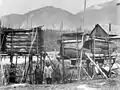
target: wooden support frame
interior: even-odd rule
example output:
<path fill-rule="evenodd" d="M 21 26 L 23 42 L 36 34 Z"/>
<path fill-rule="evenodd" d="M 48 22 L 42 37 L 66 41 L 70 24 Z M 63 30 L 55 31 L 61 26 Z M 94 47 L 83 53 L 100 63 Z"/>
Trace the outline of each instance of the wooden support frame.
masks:
<path fill-rule="evenodd" d="M 85 54 L 92 63 L 97 67 L 107 80 L 108 77 L 106 75 L 101 69 L 90 57 L 86 52 Z"/>

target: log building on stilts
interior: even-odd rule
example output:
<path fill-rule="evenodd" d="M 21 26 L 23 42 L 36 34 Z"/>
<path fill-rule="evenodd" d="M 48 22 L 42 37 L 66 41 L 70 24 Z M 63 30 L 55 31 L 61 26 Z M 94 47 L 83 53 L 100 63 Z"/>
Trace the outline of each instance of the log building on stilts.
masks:
<path fill-rule="evenodd" d="M 1 49 L 0 54 L 1 52 L 1 57 L 4 57 L 9 56 L 10 58 L 10 68 L 11 66 L 10 71 L 13 66 L 12 65 L 16 66 L 14 68 L 18 67 L 17 66 L 17 57 L 22 56 L 26 57 L 25 58 L 24 68 L 23 75 L 21 76 L 16 76 L 16 74 L 13 76 L 12 76 L 15 80 L 16 78 L 17 77 L 21 77 L 20 83 L 21 82 L 27 82 L 28 79 L 29 83 L 34 83 L 35 80 L 33 79 L 34 75 L 33 70 L 33 56 L 36 56 L 37 58 L 37 60 L 36 65 L 40 66 L 40 68 L 43 72 L 43 67 L 44 65 L 43 60 L 44 62 L 43 58 L 44 59 L 43 55 L 44 49 L 44 40 L 43 35 L 44 37 L 44 31 L 42 30 L 42 26 L 34 28 L 33 28 L 29 30 L 20 29 L 16 29 L 0 27 L 0 45 Z M 13 62 L 13 57 L 16 57 L 16 64 L 14 63 Z M 27 62 L 26 58 L 29 58 L 29 61 Z M 13 82 L 17 82 L 15 81 L 10 81 Z"/>
<path fill-rule="evenodd" d="M 110 38 L 117 35 L 111 35 L 104 30 L 99 24 L 96 24 L 94 29 L 90 32 L 92 33 L 87 33 L 83 35 L 84 34 L 79 32 L 71 33 L 66 33 L 62 34 L 63 39 L 62 39 L 61 43 L 63 44 L 59 44 L 65 49 L 60 50 L 60 53 L 64 52 L 64 56 L 63 54 L 64 60 L 70 59 L 72 63 L 73 60 L 76 60 L 76 63 L 74 65 L 78 67 L 76 68 L 82 68 L 77 70 L 81 70 L 78 73 L 78 79 L 83 79 L 85 75 L 86 76 L 90 79 L 94 79 L 99 77 L 98 76 L 102 77 L 107 78 L 111 77 L 111 69 L 113 65 L 115 62 L 115 57 L 111 54 L 115 52 L 117 48 L 114 42 L 110 41 Z M 81 56 L 81 50 L 82 52 L 82 59 Z M 108 70 L 105 68 L 109 68 Z M 77 41 L 76 39 L 77 36 Z M 81 66 L 80 64 L 81 61 Z M 97 70 L 98 72 L 95 71 Z M 62 51 L 63 50 L 65 51 Z"/>

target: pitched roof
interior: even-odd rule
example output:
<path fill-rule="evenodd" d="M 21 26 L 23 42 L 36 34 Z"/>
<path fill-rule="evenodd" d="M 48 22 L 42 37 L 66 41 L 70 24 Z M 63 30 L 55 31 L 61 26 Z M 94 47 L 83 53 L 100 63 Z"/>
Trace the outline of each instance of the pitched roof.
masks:
<path fill-rule="evenodd" d="M 95 36 L 104 37 L 108 36 L 108 33 L 98 24 L 97 23 L 92 31 L 91 30 L 90 36 Z"/>
<path fill-rule="evenodd" d="M 101 28 L 103 28 L 105 32 L 111 35 L 120 35 L 120 31 L 119 28 L 120 30 L 120 25 L 117 25 L 111 24 L 111 31 L 109 31 L 109 24 L 97 24 L 101 26 Z M 96 25 L 89 25 L 91 26 L 87 26 L 86 29 L 90 31 L 92 31 L 95 26 Z"/>

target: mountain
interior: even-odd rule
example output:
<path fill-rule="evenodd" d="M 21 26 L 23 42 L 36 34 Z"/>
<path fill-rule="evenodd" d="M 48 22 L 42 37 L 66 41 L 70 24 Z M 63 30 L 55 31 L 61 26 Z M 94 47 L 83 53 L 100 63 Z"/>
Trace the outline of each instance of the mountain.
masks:
<path fill-rule="evenodd" d="M 63 10 L 59 8 L 56 8 L 51 6 L 47 6 L 47 7 L 40 8 L 29 12 L 24 14 L 12 14 L 1 17 L 2 24 L 7 27 L 20 28 L 29 28 L 33 26 L 34 27 L 40 25 L 44 25 L 44 28 L 55 29 L 59 29 L 60 27 L 61 22 L 63 22 L 64 28 L 65 29 L 72 29 L 79 28 L 83 18 L 84 13 L 82 12 L 76 13 L 78 14 L 73 14 L 67 11 Z M 85 14 L 85 24 L 86 26 L 93 25 L 98 23 L 103 24 L 107 24 L 111 22 L 113 24 L 117 24 L 117 5 L 116 7 L 117 0 L 113 0 L 103 4 L 94 5 L 87 8 Z"/>
<path fill-rule="evenodd" d="M 8 27 L 9 26 L 16 28 L 19 28 L 17 27 L 21 26 L 21 28 L 28 28 L 29 26 L 29 29 L 32 25 L 34 27 L 40 25 L 44 25 L 45 28 L 56 29 L 60 28 L 60 25 L 62 21 L 64 24 L 64 28 L 74 28 L 78 27 L 79 23 L 79 21 L 76 17 L 76 16 L 69 12 L 61 9 L 60 8 L 56 8 L 51 6 L 46 6 L 48 7 L 45 7 L 35 10 L 29 12 L 22 15 L 14 14 L 9 15 L 1 17 L 1 19 L 4 25 Z"/>
<path fill-rule="evenodd" d="M 90 7 L 87 8 L 85 14 L 84 18 L 85 16 L 85 25 L 94 25 L 98 23 L 99 25 L 99 23 L 102 24 L 109 24 L 107 23 L 117 24 L 117 8 L 116 4 L 117 2 L 116 1 L 118 0 L 112 0 L 114 1 L 110 1 L 106 3 L 102 4 L 94 5 Z M 82 18 L 84 14 L 83 12 L 80 12 L 76 14 L 77 17 L 81 17 Z"/>
<path fill-rule="evenodd" d="M 72 29 L 79 28 L 83 18 L 84 13 L 82 12 L 76 13 L 78 14 L 73 14 L 67 11 L 63 10 L 59 8 L 56 8 L 51 6 L 47 6 L 47 7 L 40 8 L 29 12 L 24 14 L 12 14 L 1 17 L 2 25 L 7 26 L 5 27 L 22 28 L 30 28 L 32 26 L 34 27 L 40 25 L 44 25 L 45 28 L 54 29 L 59 29 L 60 27 L 61 22 L 63 22 L 64 28 L 65 29 Z M 86 9 L 85 18 L 85 25 L 87 26 L 97 24 L 97 23 L 106 24 L 111 22 L 113 24 L 117 24 L 117 8 L 116 4 L 117 0 L 113 0 L 103 4 L 94 5 Z"/>

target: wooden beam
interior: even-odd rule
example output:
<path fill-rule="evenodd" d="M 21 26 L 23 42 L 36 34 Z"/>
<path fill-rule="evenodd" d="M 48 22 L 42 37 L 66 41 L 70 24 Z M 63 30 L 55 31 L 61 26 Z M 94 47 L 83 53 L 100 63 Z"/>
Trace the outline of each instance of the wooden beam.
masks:
<path fill-rule="evenodd" d="M 31 42 L 31 40 L 18 40 L 14 41 L 13 39 L 13 43 L 24 42 Z M 11 43 L 11 41 L 9 40 L 7 40 L 6 43 Z M 35 40 L 35 42 L 36 42 L 36 41 Z"/>
<path fill-rule="evenodd" d="M 27 34 L 23 33 L 19 34 L 20 33 L 16 33 L 16 35 L 15 33 L 13 37 L 23 37 L 26 36 L 24 37 L 32 35 L 31 33 Z M 10 32 L 7 36 L 8 38 L 11 37 L 11 33 Z"/>
<path fill-rule="evenodd" d="M 28 32 L 32 32 L 32 30 L 24 30 L 20 29 L 22 30 L 18 29 L 20 30 L 15 29 L 17 30 L 10 28 L 12 29 L 6 28 L 2 28 L 2 32 L 7 33 L 13 33 L 11 32 L 16 33 L 22 33 L 22 32 L 24 33 Z"/>
<path fill-rule="evenodd" d="M 13 40 L 16 39 L 14 40 L 21 39 L 25 39 L 29 40 L 30 38 L 30 36 L 13 36 Z M 7 36 L 6 39 L 8 39 L 8 40 L 12 37 Z"/>
<path fill-rule="evenodd" d="M 85 54 L 92 63 L 96 66 L 105 77 L 106 78 L 108 78 L 106 75 L 101 69 L 90 57 L 86 52 Z"/>
<path fill-rule="evenodd" d="M 32 51 L 29 53 L 28 51 L 24 52 L 17 51 L 13 51 L 13 55 L 15 56 L 16 54 L 19 55 L 26 55 L 31 54 L 32 55 L 36 55 L 37 53 Z M 4 53 L 8 54 L 3 56 L 10 56 L 11 51 L 10 53 L 10 51 L 7 51 L 5 52 Z"/>
<path fill-rule="evenodd" d="M 13 47 L 18 47 L 16 46 L 23 47 L 30 47 L 31 43 L 13 43 Z M 7 45 L 7 47 L 11 47 L 11 43 L 7 43 L 6 47 Z M 36 47 L 38 45 L 35 43 L 33 43 L 33 46 Z"/>
<path fill-rule="evenodd" d="M 22 46 L 13 46 L 13 49 L 28 49 L 31 47 L 29 46 L 24 46 L 20 45 Z M 37 49 L 36 45 L 35 45 L 31 48 L 33 48 Z M 7 49 L 10 49 L 11 47 L 10 46 L 8 47 L 7 45 Z M 12 50 L 12 49 L 11 49 L 11 50 Z"/>

